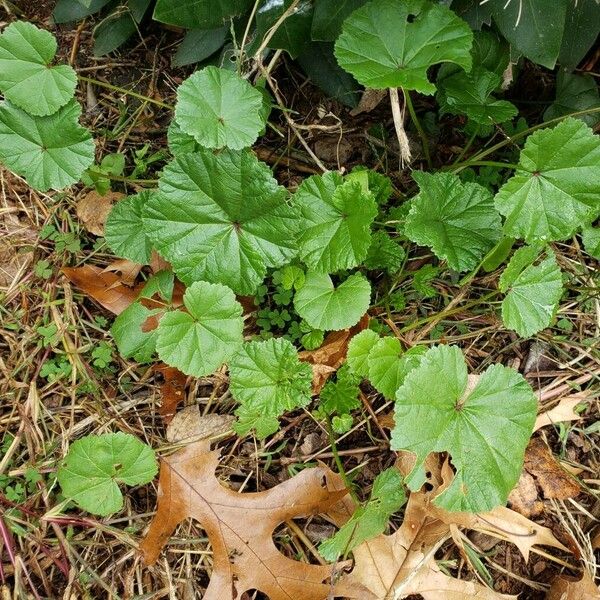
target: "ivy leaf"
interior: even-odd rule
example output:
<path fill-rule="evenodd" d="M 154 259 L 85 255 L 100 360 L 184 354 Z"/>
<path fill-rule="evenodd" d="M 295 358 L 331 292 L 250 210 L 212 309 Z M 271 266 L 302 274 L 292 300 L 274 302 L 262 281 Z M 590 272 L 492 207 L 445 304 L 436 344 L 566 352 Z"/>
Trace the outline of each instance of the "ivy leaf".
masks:
<path fill-rule="evenodd" d="M 600 106 L 600 96 L 597 84 L 593 77 L 587 74 L 581 75 L 568 73 L 562 70 L 557 73 L 556 84 L 556 97 L 553 103 L 548 107 L 544 113 L 544 120 L 551 120 L 567 114 Z M 600 120 L 598 113 L 578 116 L 577 118 L 593 128 Z"/>
<path fill-rule="evenodd" d="M 163 310 L 159 308 L 149 308 L 136 301 L 129 306 L 117 316 L 111 328 L 111 332 L 122 358 L 132 358 L 137 362 L 141 364 L 147 363 L 153 360 L 156 350 L 156 342 L 158 333 L 156 328 L 148 331 L 144 331 L 144 324 L 152 317 L 159 315 Z"/>
<path fill-rule="evenodd" d="M 594 227 L 590 225 L 582 228 L 582 239 L 585 250 L 589 255 L 600 261 L 600 227 Z"/>
<path fill-rule="evenodd" d="M 391 515 L 400 509 L 406 503 L 406 495 L 404 490 L 402 477 L 396 468 L 392 467 L 380 473 L 374 481 L 370 497 L 366 504 L 356 509 L 352 516 L 333 537 L 326 540 L 319 545 L 319 551 L 324 558 L 331 562 L 338 560 L 340 556 L 346 556 L 356 547 L 363 542 L 377 536 L 385 531 Z"/>
<path fill-rule="evenodd" d="M 320 407 L 329 415 L 335 414 L 342 415 L 349 413 L 356 408 L 360 407 L 361 403 L 358 397 L 360 390 L 359 386 L 360 382 L 360 378 L 351 371 L 346 363 L 336 372 L 336 381 L 327 381 L 320 394 Z"/>
<path fill-rule="evenodd" d="M 372 349 L 380 339 L 379 335 L 373 330 L 367 329 L 352 337 L 349 343 L 347 353 L 347 363 L 351 371 L 362 378 L 366 378 L 369 376 L 368 357 Z"/>
<path fill-rule="evenodd" d="M 18 21 L 9 25 L 0 36 L 0 90 L 11 103 L 32 115 L 39 116 L 51 115 L 73 98 L 77 80 L 76 72 L 68 65 L 49 66 L 57 51 L 57 41 L 50 32 L 38 28 L 29 22 Z"/>
<path fill-rule="evenodd" d="M 387 336 L 379 339 L 369 352 L 367 360 L 368 370 L 368 378 L 375 389 L 388 399 L 393 399 L 397 390 L 404 381 L 410 371 L 418 366 L 426 350 L 425 346 L 415 346 L 404 352 L 401 347 L 400 341 L 396 338 Z"/>
<path fill-rule="evenodd" d="M 72 500 L 83 509 L 93 514 L 104 516 L 117 512 L 123 507 L 123 497 L 118 484 L 138 485 L 150 482 L 159 470 L 153 449 L 132 435 L 120 432 L 98 435 L 92 435 L 79 439 L 72 444 L 66 457 L 58 472 L 58 480 L 64 495 Z"/>
<path fill-rule="evenodd" d="M 232 291 L 225 286 L 201 281 L 194 283 L 187 288 L 183 297 L 183 303 L 188 312 L 178 310 L 166 313 L 159 322 L 156 346 L 160 359 L 186 374 L 198 377 L 211 374 L 232 356 L 243 343 L 243 328 L 242 307 L 237 301 Z"/>
<path fill-rule="evenodd" d="M 226 284 L 239 294 L 253 294 L 265 276 L 267 267 L 278 267 L 295 257 L 298 222 L 298 211 L 286 202 L 286 190 L 278 185 L 267 166 L 248 151 L 237 152 L 223 151 L 216 155 L 206 149 L 200 152 L 181 155 L 165 167 L 159 182 L 159 192 L 145 204 L 143 213 L 144 229 L 158 252 L 171 263 L 179 278 L 188 285 L 195 281 L 206 280 Z"/>
<path fill-rule="evenodd" d="M 152 246 L 143 229 L 142 212 L 143 207 L 155 192 L 148 190 L 144 190 L 137 194 L 130 196 L 116 203 L 109 214 L 105 226 L 105 237 L 108 247 L 118 256 L 142 264 L 149 264 L 152 250 Z"/>
<path fill-rule="evenodd" d="M 432 174 L 415 171 L 412 176 L 419 185 L 420 193 L 412 201 L 405 227 L 405 234 L 413 241 L 421 245 L 431 247 L 436 256 L 447 261 L 450 268 L 456 271 L 466 271 L 475 267 L 479 261 L 495 244 L 501 238 L 501 220 L 495 209 L 492 194 L 481 185 L 473 183 L 462 183 L 456 174 L 438 173 Z"/>
<path fill-rule="evenodd" d="M 384 231 L 378 231 L 373 234 L 367 255 L 364 261 L 364 266 L 368 269 L 381 269 L 392 275 L 400 271 L 403 265 L 405 257 L 405 253 L 404 248 Z"/>
<path fill-rule="evenodd" d="M 260 92 L 234 72 L 210 66 L 192 74 L 178 87 L 175 118 L 182 131 L 190 135 L 201 145 L 208 148 L 220 148 L 227 147 L 238 150 L 253 144 L 265 124 L 262 115 L 263 98 Z"/>
<path fill-rule="evenodd" d="M 24 177 L 31 186 L 40 191 L 52 189 L 60 190 L 78 181 L 83 173 L 94 161 L 94 144 L 90 132 L 77 123 L 82 107 L 73 99 L 52 115 L 40 117 L 32 116 L 7 102 L 0 103 L 0 160 L 11 170 Z"/>
<path fill-rule="evenodd" d="M 302 231 L 299 238 L 300 257 L 312 270 L 329 273 L 358 266 L 366 256 L 371 241 L 370 226 L 378 212 L 372 195 L 364 192 L 359 183 L 351 181 L 344 182 L 341 176 L 333 171 L 320 176 L 312 176 L 302 182 L 293 198 L 294 204 L 299 207 L 303 218 Z"/>
<path fill-rule="evenodd" d="M 562 275 L 553 253 L 549 251 L 548 256 L 537 265 L 527 264 L 533 262 L 539 250 L 532 256 L 532 249 L 527 246 L 516 251 L 501 277 L 499 283 L 500 290 L 507 295 L 502 303 L 502 319 L 505 326 L 515 331 L 522 337 L 528 337 L 549 326 L 555 313 L 562 294 Z"/>
<path fill-rule="evenodd" d="M 230 388 L 232 396 L 241 404 L 235 411 L 239 419 L 234 428 L 238 433 L 243 435 L 255 428 L 258 439 L 263 439 L 279 429 L 279 417 L 286 411 L 307 405 L 311 401 L 312 371 L 310 365 L 299 360 L 297 351 L 290 342 L 282 338 L 246 343 L 230 362 Z"/>
<path fill-rule="evenodd" d="M 313 328 L 324 330 L 339 330 L 348 328 L 356 324 L 369 308 L 371 291 L 370 283 L 361 273 L 352 274 L 335 288 L 330 275 L 313 272 L 306 273 L 305 285 L 296 293 L 294 300 L 294 306 L 298 314 Z"/>
<path fill-rule="evenodd" d="M 443 112 L 458 115 L 465 115 L 474 122 L 481 125 L 489 125 L 493 123 L 501 123 L 511 119 L 517 115 L 518 111 L 515 105 L 508 101 L 495 99 L 492 94 L 502 82 L 502 76 L 481 68 L 475 68 L 469 73 L 461 71 L 445 78 L 438 85 L 440 106 Z"/>
<path fill-rule="evenodd" d="M 476 513 L 485 512 L 505 503 L 521 472 L 525 450 L 532 432 L 537 410 L 536 398 L 530 386 L 518 372 L 501 365 L 491 365 L 476 381 L 469 382 L 466 363 L 460 349 L 455 346 L 437 346 L 429 350 L 423 357 L 420 365 L 409 373 L 396 395 L 395 420 L 391 445 L 394 450 L 407 450 L 416 454 L 416 465 L 405 480 L 410 489 L 416 491 L 426 482 L 424 464 L 429 453 L 447 451 L 450 455 L 456 474 L 450 486 L 433 501 L 445 510 Z"/>
<path fill-rule="evenodd" d="M 580 120 L 568 118 L 552 129 L 543 129 L 529 136 L 520 155 L 520 170 L 502 186 L 495 198 L 496 209 L 506 217 L 504 228 L 507 235 L 533 242 L 539 239 L 547 241 L 560 240 L 570 237 L 582 223 L 589 222 L 600 214 L 600 138 Z"/>
<path fill-rule="evenodd" d="M 153 15 L 154 20 L 186 28 L 211 29 L 221 26 L 229 18 L 241 15 L 250 9 L 253 4 L 253 0 L 217 0 L 194 2 L 187 0 L 157 0 Z"/>
<path fill-rule="evenodd" d="M 373 0 L 351 14 L 343 25 L 342 32 L 335 45 L 335 54 L 340 65 L 366 87 L 378 89 L 400 87 L 426 94 L 434 94 L 436 87 L 428 80 L 427 71 L 430 66 L 444 62 L 454 62 L 469 71 L 471 67 L 470 51 L 473 35 L 469 26 L 446 7 L 424 0 L 407 0 L 401 3 L 394 0 Z"/>

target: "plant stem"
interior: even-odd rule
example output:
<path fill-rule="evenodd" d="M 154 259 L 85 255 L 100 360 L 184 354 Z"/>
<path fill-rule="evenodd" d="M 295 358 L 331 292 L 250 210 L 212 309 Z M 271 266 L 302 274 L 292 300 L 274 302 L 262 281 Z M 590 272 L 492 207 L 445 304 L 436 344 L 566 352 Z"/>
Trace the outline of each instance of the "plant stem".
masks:
<path fill-rule="evenodd" d="M 349 480 L 340 457 L 338 452 L 334 433 L 329 415 L 326 419 L 326 424 L 328 435 L 333 457 L 340 475 L 345 485 L 353 499 L 360 505 L 360 500 L 356 494 L 352 485 Z"/>
<path fill-rule="evenodd" d="M 419 134 L 421 141 L 423 150 L 429 169 L 432 169 L 432 164 L 427 136 L 417 116 L 410 96 L 410 92 L 403 89 L 406 105 L 412 120 Z"/>
<path fill-rule="evenodd" d="M 452 165 L 453 166 L 461 162 L 461 161 L 471 146 L 480 130 L 480 126 L 478 125 L 468 140 L 465 146 L 460 153 Z"/>
<path fill-rule="evenodd" d="M 78 80 L 89 83 L 117 92 L 134 97 L 140 100 L 148 102 L 169 110 L 174 110 L 174 106 L 170 104 L 148 97 L 128 89 L 117 86 L 92 78 L 80 75 L 78 75 Z"/>

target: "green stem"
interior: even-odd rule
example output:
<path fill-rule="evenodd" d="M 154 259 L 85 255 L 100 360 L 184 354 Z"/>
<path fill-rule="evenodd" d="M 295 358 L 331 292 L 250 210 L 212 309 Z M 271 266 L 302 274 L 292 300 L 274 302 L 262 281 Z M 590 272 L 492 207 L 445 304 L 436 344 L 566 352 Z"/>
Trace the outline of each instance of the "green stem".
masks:
<path fill-rule="evenodd" d="M 425 132 L 417 116 L 410 96 L 410 92 L 402 88 L 407 108 L 408 108 L 411 119 L 417 130 L 421 140 L 423 150 L 429 169 L 431 169 L 432 165 L 430 153 L 428 140 Z"/>
<path fill-rule="evenodd" d="M 89 83 L 136 98 L 143 101 L 148 102 L 169 110 L 174 110 L 174 106 L 170 104 L 148 97 L 128 89 L 117 86 L 95 79 L 80 75 L 78 75 L 79 80 L 85 82 Z"/>
<path fill-rule="evenodd" d="M 452 167 L 453 166 L 461 162 L 461 161 L 467 152 L 470 148 L 480 130 L 480 126 L 478 124 L 474 131 L 468 140 L 467 143 L 460 153 L 459 155 L 453 163 Z"/>
<path fill-rule="evenodd" d="M 348 477 L 338 452 L 334 433 L 329 415 L 326 420 L 326 425 L 330 444 L 335 462 L 340 475 L 341 476 L 345 486 L 354 500 L 360 505 L 360 501 Z"/>

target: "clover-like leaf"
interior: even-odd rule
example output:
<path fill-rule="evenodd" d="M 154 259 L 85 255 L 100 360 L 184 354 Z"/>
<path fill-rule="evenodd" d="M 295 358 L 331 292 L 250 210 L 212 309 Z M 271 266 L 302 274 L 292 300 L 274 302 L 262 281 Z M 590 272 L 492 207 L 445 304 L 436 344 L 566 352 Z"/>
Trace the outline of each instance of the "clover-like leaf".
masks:
<path fill-rule="evenodd" d="M 183 297 L 183 302 L 187 312 L 177 310 L 166 313 L 159 322 L 156 349 L 161 360 L 187 374 L 199 377 L 211 374 L 232 356 L 241 346 L 243 339 L 243 327 L 242 308 L 232 291 L 227 286 L 200 281 L 188 287 Z"/>
<path fill-rule="evenodd" d="M 326 540 L 319 545 L 319 551 L 326 560 L 333 562 L 341 556 L 346 556 L 356 547 L 363 542 L 377 536 L 385 531 L 390 517 L 393 513 L 399 510 L 406 501 L 406 496 L 403 485 L 403 479 L 396 467 L 391 467 L 380 473 L 374 481 L 370 497 L 366 504 L 356 509 L 352 516 L 333 537 Z"/>
<path fill-rule="evenodd" d="M 58 190 L 77 182 L 83 173 L 94 161 L 94 144 L 90 132 L 79 125 L 78 118 L 82 108 L 73 100 L 49 116 L 36 117 L 25 112 L 6 101 L 0 104 L 0 160 L 11 170 L 24 177 L 31 186 L 41 191 L 46 191 L 52 188 Z"/>
<path fill-rule="evenodd" d="M 528 242 L 560 240 L 570 237 L 583 223 L 592 221 L 600 212 L 600 137 L 580 120 L 568 118 L 552 129 L 543 129 L 529 136 L 520 155 L 520 170 L 501 187 L 495 198 L 496 209 L 506 217 L 504 228 L 507 235 L 524 239 Z"/>
<path fill-rule="evenodd" d="M 372 349 L 379 341 L 380 337 L 374 330 L 366 329 L 353 337 L 349 343 L 347 353 L 347 363 L 354 374 L 366 379 L 369 374 L 368 357 Z"/>
<path fill-rule="evenodd" d="M 340 175 L 334 172 L 330 172 L 321 176 L 315 175 L 303 181 L 293 198 L 294 204 L 300 208 L 303 220 L 301 233 L 299 238 L 300 258 L 312 269 L 320 272 L 329 273 L 358 266 L 366 256 L 371 242 L 370 226 L 377 213 L 376 205 L 372 194 L 363 191 L 359 183 L 354 181 L 344 181 Z"/>
<path fill-rule="evenodd" d="M 260 92 L 234 72 L 224 69 L 210 66 L 194 73 L 180 85 L 177 91 L 177 102 L 175 110 L 175 118 L 181 130 L 191 136 L 201 145 L 208 148 L 221 148 L 226 147 L 238 150 L 252 145 L 265 125 L 262 113 L 263 98 Z"/>
<path fill-rule="evenodd" d="M 404 381 L 409 372 L 420 364 L 421 359 L 426 350 L 425 346 L 414 346 L 404 353 L 398 338 L 386 336 L 378 340 L 370 351 L 367 359 L 368 371 L 368 378 L 374 388 L 389 399 L 393 399 L 397 390 Z"/>
<path fill-rule="evenodd" d="M 491 95 L 498 88 L 502 80 L 502 76 L 481 68 L 475 68 L 469 73 L 461 71 L 443 79 L 438 85 L 440 106 L 444 112 L 456 115 L 465 115 L 474 122 L 481 125 L 487 125 L 504 122 L 516 116 L 518 111 L 515 105 L 505 100 L 499 100 Z"/>
<path fill-rule="evenodd" d="M 366 87 L 379 89 L 400 87 L 432 95 L 436 88 L 428 79 L 426 70 L 433 65 L 444 62 L 456 63 L 466 70 L 471 68 L 472 59 L 470 53 L 473 37 L 470 27 L 446 7 L 426 0 L 373 0 L 355 11 L 344 22 L 341 34 L 335 43 L 335 54 L 340 65 Z"/>
<path fill-rule="evenodd" d="M 339 330 L 348 328 L 356 324 L 367 310 L 370 303 L 371 288 L 367 279 L 360 272 L 351 275 L 336 287 L 329 275 L 315 272 L 307 272 L 304 286 L 296 294 L 294 300 L 294 306 L 299 315 L 313 328 L 324 330 Z"/>
<path fill-rule="evenodd" d="M 432 174 L 415 171 L 413 177 L 420 187 L 420 193 L 412 201 L 412 205 L 406 221 L 405 232 L 408 237 L 418 244 L 431 247 L 438 258 L 446 260 L 450 268 L 457 271 L 464 271 L 474 268 L 482 257 L 490 250 L 501 237 L 501 222 L 500 217 L 494 207 L 493 197 L 487 189 L 477 183 L 462 183 L 456 175 L 447 173 L 438 173 Z"/>
<path fill-rule="evenodd" d="M 158 470 L 158 466 L 154 452 L 151 448 L 132 435 L 119 432 L 99 435 L 90 435 L 76 441 L 72 444 L 66 457 L 58 472 L 58 480 L 64 495 L 72 500 L 83 509 L 93 514 L 104 516 L 117 512 L 123 507 L 123 497 L 118 484 L 137 485 L 147 483 L 154 478 Z"/>
<path fill-rule="evenodd" d="M 182 281 L 187 284 L 200 280 L 205 280 L 226 284 L 239 294 L 253 294 L 265 276 L 267 267 L 276 267 L 290 261 L 297 253 L 296 242 L 298 225 L 298 211 L 286 202 L 286 190 L 278 185 L 269 168 L 248 151 L 236 152 L 225 150 L 216 155 L 206 149 L 200 152 L 182 154 L 165 167 L 159 182 L 159 192 L 145 204 L 143 213 L 144 229 L 158 252 L 169 261 Z"/>
<path fill-rule="evenodd" d="M 50 115 L 66 104 L 73 96 L 77 81 L 77 76 L 74 70 L 68 65 L 49 66 L 57 51 L 57 41 L 50 32 L 40 29 L 30 22 L 18 21 L 9 25 L 0 36 L 0 90 L 6 99 L 16 106 L 33 115 L 40 116 Z"/>
<path fill-rule="evenodd" d="M 548 256 L 536 265 L 532 264 L 539 252 L 539 248 L 524 247 L 516 251 L 501 277 L 499 283 L 500 290 L 507 295 L 502 302 L 502 319 L 505 326 L 515 331 L 522 337 L 528 337 L 549 326 L 554 315 L 563 292 L 561 271 L 552 252 L 548 251 Z"/>
<path fill-rule="evenodd" d="M 286 411 L 307 405 L 311 401 L 312 370 L 309 364 L 299 360 L 297 350 L 289 341 L 281 338 L 246 343 L 230 361 L 230 390 L 232 395 L 241 405 L 235 410 L 239 420 L 234 427 L 239 434 L 245 434 L 254 429 L 258 438 L 263 439 L 279 429 L 279 417 Z"/>
<path fill-rule="evenodd" d="M 143 228 L 142 211 L 144 205 L 155 192 L 148 190 L 144 190 L 139 193 L 121 200 L 114 205 L 107 219 L 105 226 L 105 237 L 108 247 L 118 256 L 142 264 L 148 264 L 151 257 L 152 245 L 145 233 Z"/>
<path fill-rule="evenodd" d="M 492 365 L 478 378 L 469 380 L 465 359 L 457 346 L 438 346 L 430 349 L 422 358 L 421 364 L 410 372 L 396 394 L 395 419 L 391 445 L 394 450 L 408 450 L 416 455 L 416 464 L 405 480 L 411 490 L 418 490 L 426 481 L 424 463 L 430 452 L 449 452 L 456 473 L 451 485 L 433 501 L 445 510 L 478 513 L 485 512 L 505 503 L 521 472 L 525 450 L 532 432 L 537 410 L 537 402 L 532 389 L 525 379 L 516 371 L 498 364 Z"/>

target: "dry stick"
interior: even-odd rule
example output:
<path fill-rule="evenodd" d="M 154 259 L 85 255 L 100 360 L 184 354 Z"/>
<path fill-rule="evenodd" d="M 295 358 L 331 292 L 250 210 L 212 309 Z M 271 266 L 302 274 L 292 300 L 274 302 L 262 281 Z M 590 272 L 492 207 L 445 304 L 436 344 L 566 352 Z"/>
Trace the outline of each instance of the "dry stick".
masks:
<path fill-rule="evenodd" d="M 399 93 L 397 88 L 390 88 L 389 91 L 390 100 L 394 124 L 400 150 L 400 169 L 403 169 L 405 165 L 410 164 L 412 157 L 409 141 L 404 126 L 404 121 L 405 105 L 400 107 Z"/>

